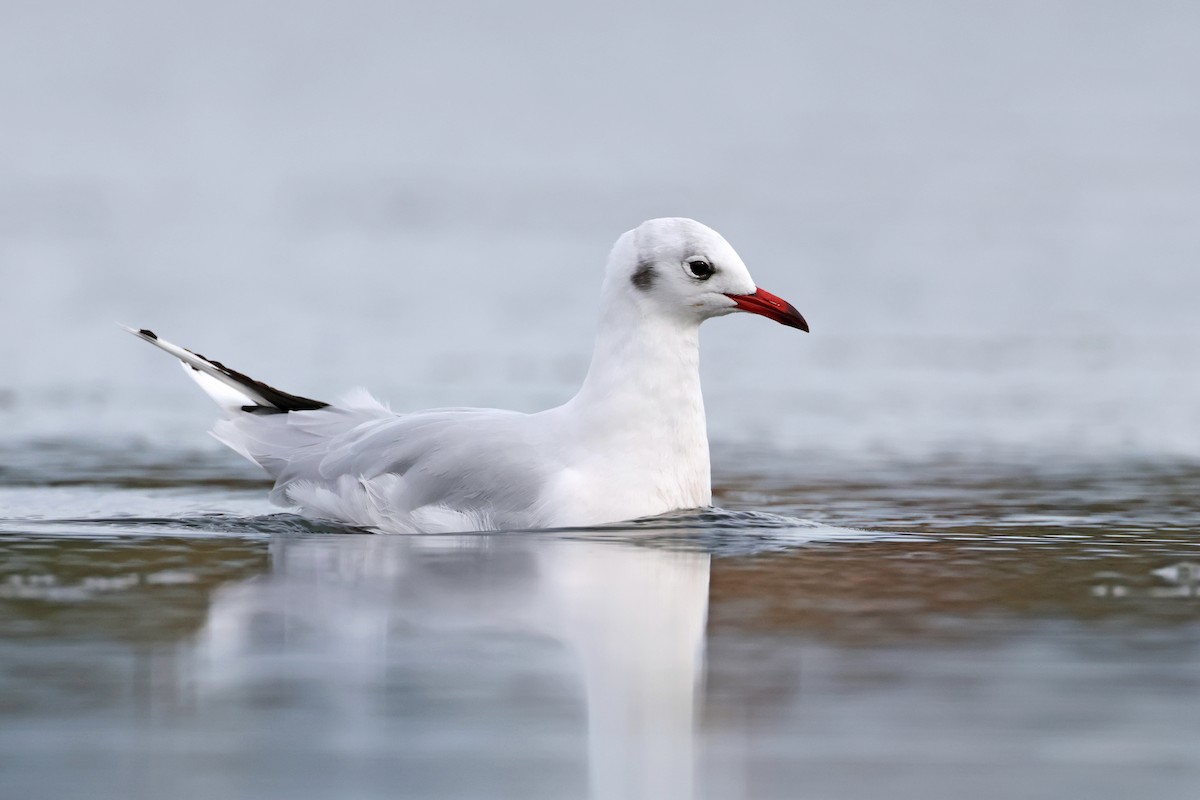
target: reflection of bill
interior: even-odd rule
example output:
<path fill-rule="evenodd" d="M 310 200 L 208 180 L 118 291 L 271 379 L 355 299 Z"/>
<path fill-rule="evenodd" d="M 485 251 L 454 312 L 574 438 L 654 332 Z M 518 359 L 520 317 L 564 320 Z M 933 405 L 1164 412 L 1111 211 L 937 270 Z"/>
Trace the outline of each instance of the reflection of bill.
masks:
<path fill-rule="evenodd" d="M 692 796 L 694 745 L 708 600 L 709 556 L 620 543 L 482 535 L 459 537 L 344 536 L 313 538 L 281 537 L 272 542 L 272 572 L 218 591 L 198 643 L 199 691 L 244 696 L 263 675 L 302 676 L 305 701 L 329 706 L 337 739 L 351 741 L 413 734 L 412 728 L 446 727 L 462 741 L 471 740 L 472 715 L 453 714 L 454 721 L 387 715 L 385 697 L 415 692 L 425 699 L 424 714 L 434 714 L 440 698 L 481 697 L 475 710 L 501 718 L 476 722 L 489 730 L 498 723 L 511 734 L 510 741 L 496 743 L 500 751 L 535 745 L 529 726 L 538 715 L 529 698 L 514 696 L 514 685 L 582 685 L 586 701 L 588 770 L 593 798 L 686 798 Z"/>
<path fill-rule="evenodd" d="M 1091 586 L 1092 596 L 1113 598 L 1134 597 L 1173 598 L 1191 598 L 1200 597 L 1200 563 L 1180 562 L 1154 570 L 1150 574 L 1160 581 L 1168 584 L 1145 587 L 1133 584 L 1127 576 L 1116 572 L 1096 573 L 1097 582 Z"/>

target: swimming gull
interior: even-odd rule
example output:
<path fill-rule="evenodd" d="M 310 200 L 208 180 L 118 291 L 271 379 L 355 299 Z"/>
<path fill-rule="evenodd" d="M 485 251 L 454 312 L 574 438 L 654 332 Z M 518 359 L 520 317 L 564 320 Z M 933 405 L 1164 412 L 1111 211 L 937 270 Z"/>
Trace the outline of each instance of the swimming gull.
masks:
<path fill-rule="evenodd" d="M 647 221 L 619 238 L 610 254 L 603 284 L 599 330 L 589 371 L 578 393 L 565 404 L 539 413 L 457 408 L 395 413 L 363 391 L 331 404 L 283 392 L 144 330 L 128 330 L 176 357 L 224 412 L 212 431 L 217 439 L 264 469 L 275 480 L 271 501 L 301 508 L 306 514 L 389 532 L 438 532 L 591 526 L 711 505 L 710 459 L 699 373 L 699 325 L 708 318 L 745 310 L 807 332 L 807 322 L 792 305 L 756 286 L 739 255 L 716 231 L 690 219 L 666 218 Z"/>

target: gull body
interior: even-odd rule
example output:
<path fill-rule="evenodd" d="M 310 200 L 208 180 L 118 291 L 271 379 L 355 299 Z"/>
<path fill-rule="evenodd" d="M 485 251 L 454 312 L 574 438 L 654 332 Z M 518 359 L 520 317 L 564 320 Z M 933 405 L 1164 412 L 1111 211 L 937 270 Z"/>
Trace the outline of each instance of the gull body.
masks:
<path fill-rule="evenodd" d="M 533 414 L 487 409 L 446 409 L 396 414 L 361 390 L 333 404 L 290 395 L 142 330 L 129 330 L 175 356 L 224 412 L 212 431 L 215 437 L 265 470 L 276 482 L 270 498 L 281 505 L 300 507 L 306 514 L 389 532 L 436 532 L 589 526 L 711 505 L 710 459 L 699 373 L 699 325 L 708 318 L 746 310 L 807 331 L 807 324 L 791 305 L 756 287 L 740 257 L 717 232 L 691 219 L 653 219 L 620 236 L 609 257 L 602 289 L 600 322 L 591 366 L 577 395 L 561 406 Z"/>

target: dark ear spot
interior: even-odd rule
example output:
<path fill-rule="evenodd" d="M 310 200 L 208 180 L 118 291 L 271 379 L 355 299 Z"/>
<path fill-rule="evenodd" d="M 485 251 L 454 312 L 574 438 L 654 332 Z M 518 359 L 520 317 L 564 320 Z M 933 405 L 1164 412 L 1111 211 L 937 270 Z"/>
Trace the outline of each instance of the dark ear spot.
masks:
<path fill-rule="evenodd" d="M 648 259 L 644 259 L 639 262 L 635 271 L 632 276 L 631 281 L 636 288 L 644 291 L 649 289 L 653 284 L 656 277 L 654 269 L 654 262 Z"/>

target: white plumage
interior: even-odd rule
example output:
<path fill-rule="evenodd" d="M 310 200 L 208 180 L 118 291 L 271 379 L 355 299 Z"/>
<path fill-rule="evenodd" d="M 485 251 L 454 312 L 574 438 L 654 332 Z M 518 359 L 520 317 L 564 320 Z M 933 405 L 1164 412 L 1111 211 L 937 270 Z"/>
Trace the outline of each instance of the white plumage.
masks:
<path fill-rule="evenodd" d="M 391 532 L 432 532 L 588 526 L 711 504 L 709 454 L 699 376 L 698 326 L 706 319 L 744 309 L 807 331 L 807 324 L 791 305 L 756 287 L 739 256 L 718 233 L 690 219 L 653 219 L 620 237 L 609 258 L 603 287 L 601 319 L 592 363 L 580 392 L 564 405 L 535 414 L 485 409 L 445 409 L 396 414 L 362 390 L 332 404 L 290 395 L 166 341 L 147 330 L 129 330 L 175 356 L 224 411 L 213 432 L 218 439 L 267 471 L 276 483 L 270 498 L 279 504 L 298 506 L 308 514 Z"/>

